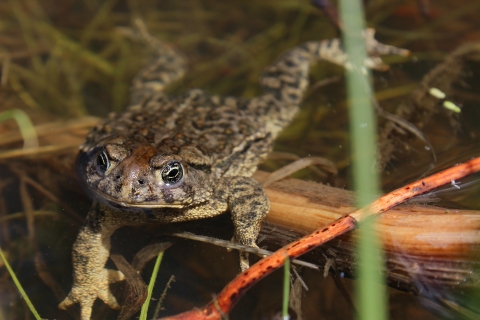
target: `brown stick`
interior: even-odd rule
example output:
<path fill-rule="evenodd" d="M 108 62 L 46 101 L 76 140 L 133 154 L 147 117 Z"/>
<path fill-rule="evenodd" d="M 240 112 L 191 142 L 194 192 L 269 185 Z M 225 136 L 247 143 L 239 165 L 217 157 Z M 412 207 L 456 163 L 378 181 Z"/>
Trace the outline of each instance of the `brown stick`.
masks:
<path fill-rule="evenodd" d="M 374 202 L 367 208 L 363 208 L 346 215 L 324 227 L 280 249 L 270 256 L 263 259 L 239 275 L 224 288 L 217 298 L 202 309 L 186 312 L 166 319 L 220 319 L 222 315 L 228 313 L 235 304 L 248 289 L 261 279 L 282 266 L 286 257 L 295 258 L 332 239 L 346 232 L 355 228 L 357 219 L 361 220 L 372 214 L 379 214 L 408 199 L 436 188 L 442 185 L 461 178 L 472 173 L 480 171 L 480 158 L 476 158 L 465 163 L 443 171 L 398 189 L 382 197 Z"/>

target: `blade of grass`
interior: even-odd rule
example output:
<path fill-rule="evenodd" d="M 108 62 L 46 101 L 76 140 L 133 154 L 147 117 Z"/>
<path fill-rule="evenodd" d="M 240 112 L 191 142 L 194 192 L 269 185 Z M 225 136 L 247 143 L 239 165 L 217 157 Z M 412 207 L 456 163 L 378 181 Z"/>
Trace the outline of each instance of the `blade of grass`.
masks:
<path fill-rule="evenodd" d="M 23 67 L 18 64 L 12 63 L 10 67 L 11 71 L 10 77 L 10 82 L 12 86 L 19 94 L 22 99 L 26 104 L 32 108 L 45 108 L 44 106 L 40 106 L 34 99 L 28 91 L 27 89 L 23 88 L 19 80 L 23 80 L 30 84 L 28 87 L 31 88 L 36 88 L 43 91 L 49 95 L 49 101 L 54 101 L 56 104 L 65 105 L 67 102 L 59 90 L 48 82 L 46 82 L 44 77 L 37 73 L 32 71 L 25 67 Z M 26 97 L 22 97 L 23 94 Z"/>
<path fill-rule="evenodd" d="M 0 256 L 4 263 L 7 269 L 22 297 L 25 301 L 30 310 L 34 316 L 36 320 L 41 320 L 41 318 L 25 292 L 19 281 L 8 262 L 1 248 L 0 249 Z"/>
<path fill-rule="evenodd" d="M 157 257 L 153 271 L 151 277 L 148 287 L 148 290 L 147 297 L 142 307 L 140 316 L 139 320 L 147 320 L 147 316 L 149 304 L 151 299 L 152 293 L 157 276 L 160 264 L 163 256 L 163 252 L 160 252 Z"/>
<path fill-rule="evenodd" d="M 58 30 L 52 26 L 48 24 L 43 22 L 39 22 L 37 26 L 43 33 L 48 36 L 69 51 L 76 54 L 80 58 L 89 64 L 93 66 L 99 71 L 105 74 L 110 76 L 114 74 L 114 66 L 109 62 L 101 57 L 97 54 L 83 47 L 77 42 L 71 39 Z"/>
<path fill-rule="evenodd" d="M 23 110 L 14 108 L 12 109 L 6 110 L 0 113 L 0 123 L 7 120 L 12 119 L 16 121 L 23 139 L 24 141 L 24 149 L 37 148 L 38 146 L 38 139 L 35 128 L 27 114 Z"/>
<path fill-rule="evenodd" d="M 27 15 L 27 11 L 23 8 L 20 2 L 21 1 L 11 0 L 9 2 L 22 31 L 22 35 L 27 46 L 30 52 L 34 52 L 35 53 L 40 51 L 39 48 L 40 41 L 38 41 L 38 34 L 35 32 L 32 24 L 34 23 L 33 19 Z M 30 57 L 32 64 L 32 66 L 36 73 L 43 75 L 45 71 L 43 63 L 41 60 L 40 56 L 36 54 L 32 54 Z"/>
<path fill-rule="evenodd" d="M 288 312 L 289 303 L 290 291 L 290 260 L 287 256 L 284 263 L 284 273 L 283 294 L 282 315 L 282 320 L 286 320 L 290 319 Z"/>
<path fill-rule="evenodd" d="M 353 67 L 346 70 L 349 101 L 350 133 L 353 157 L 353 183 L 357 198 L 357 207 L 364 207 L 375 199 L 375 195 L 379 193 L 379 182 L 378 173 L 371 169 L 375 160 L 375 136 L 376 124 L 373 107 L 369 99 L 372 95 L 369 76 L 365 71 L 364 62 L 366 58 L 366 51 L 362 32 L 365 28 L 363 16 L 363 8 L 360 0 L 340 0 L 340 9 L 344 30 L 345 49 Z M 386 319 L 386 298 L 384 293 L 383 258 L 381 247 L 373 228 L 374 219 L 366 219 L 359 229 L 360 236 L 357 249 L 359 262 L 358 281 L 356 288 L 356 300 L 358 304 L 359 319 L 377 320 Z"/>

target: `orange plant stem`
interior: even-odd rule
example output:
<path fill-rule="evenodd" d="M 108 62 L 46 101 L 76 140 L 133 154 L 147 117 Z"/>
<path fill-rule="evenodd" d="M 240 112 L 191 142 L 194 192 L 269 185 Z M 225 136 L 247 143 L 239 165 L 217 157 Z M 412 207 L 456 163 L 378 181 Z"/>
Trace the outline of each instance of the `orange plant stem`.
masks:
<path fill-rule="evenodd" d="M 480 156 L 464 163 L 456 165 L 452 167 L 434 174 L 423 179 L 418 180 L 403 187 L 397 189 L 379 198 L 366 208 L 362 208 L 351 213 L 349 215 L 360 221 L 367 216 L 371 214 L 379 214 L 388 210 L 400 204 L 406 200 L 419 195 L 423 194 L 448 183 L 454 183 L 454 181 L 476 172 L 480 171 Z"/>
<path fill-rule="evenodd" d="M 306 236 L 278 250 L 271 255 L 261 260 L 231 281 L 222 291 L 215 300 L 206 305 L 203 309 L 196 309 L 174 316 L 161 319 L 168 320 L 206 320 L 221 319 L 223 315 L 229 312 L 244 293 L 258 281 L 283 265 L 286 257 L 293 259 L 342 234 L 355 228 L 357 222 L 370 215 L 382 213 L 410 198 L 424 193 L 443 185 L 462 178 L 472 173 L 480 171 L 480 157 L 440 172 L 397 189 L 387 194 L 375 201 L 369 206 L 355 211 L 350 214 L 346 215 Z"/>

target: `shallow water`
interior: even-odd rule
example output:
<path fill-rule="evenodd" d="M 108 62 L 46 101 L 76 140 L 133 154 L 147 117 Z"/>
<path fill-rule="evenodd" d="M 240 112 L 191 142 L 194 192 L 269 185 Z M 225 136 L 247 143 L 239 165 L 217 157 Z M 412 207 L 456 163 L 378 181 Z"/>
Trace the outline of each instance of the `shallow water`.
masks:
<path fill-rule="evenodd" d="M 173 94 L 196 86 L 216 94 L 253 97 L 261 92 L 257 82 L 262 70 L 283 51 L 304 41 L 336 37 L 338 33 L 329 20 L 305 1 L 276 1 L 266 0 L 226 2 L 218 1 L 140 1 L 130 6 L 124 1 L 68 0 L 61 3 L 56 1 L 0 2 L 0 11 L 4 16 L 0 25 L 0 52 L 8 52 L 12 57 L 7 85 L 0 92 L 1 108 L 23 108 L 37 124 L 61 117 L 69 119 L 89 114 L 102 117 L 112 111 L 120 111 L 127 105 L 130 80 L 143 63 L 144 52 L 121 37 L 113 28 L 128 25 L 129 19 L 138 11 L 152 32 L 178 46 L 190 59 L 190 73 L 170 89 Z M 42 317 L 48 319 L 71 319 L 72 314 L 57 309 L 59 298 L 71 287 L 70 251 L 83 216 L 87 213 L 91 201 L 77 185 L 71 163 L 73 151 L 57 155 L 39 158 L 4 160 L 0 163 L 0 244 L 30 298 Z M 410 59 L 390 59 L 392 69 L 385 73 L 373 73 L 373 80 L 380 105 L 391 113 L 408 100 L 410 92 L 417 87 L 423 76 L 460 44 L 480 39 L 478 17 L 479 1 L 437 1 L 431 4 L 431 18 L 422 17 L 416 3 L 403 1 L 380 3 L 371 1 L 366 8 L 367 23 L 375 27 L 382 42 L 407 48 L 414 53 Z M 336 182 L 339 187 L 349 188 L 350 163 L 347 110 L 342 69 L 322 63 L 312 71 L 312 88 L 308 93 L 298 117 L 276 142 L 275 150 L 305 156 L 322 156 L 334 161 L 340 171 Z M 164 256 L 153 297 L 158 300 L 171 274 L 176 278 L 169 291 L 160 315 L 169 315 L 204 305 L 237 274 L 238 254 L 214 246 L 178 239 Z M 478 107 L 480 82 L 479 65 L 474 58 L 463 85 L 450 98 L 463 108 L 454 127 L 450 125 L 452 114 L 440 108 L 421 129 L 431 142 L 438 159 L 432 171 L 459 163 L 479 154 L 480 112 Z M 325 279 L 321 273 L 307 270 L 302 274 L 309 289 L 302 297 L 303 319 L 322 319 L 353 318 L 354 312 L 335 285 L 331 276 Z M 424 142 L 406 134 L 395 144 L 400 150 L 381 173 L 385 192 L 421 177 L 432 162 Z M 281 309 L 282 273 L 276 272 L 251 289 L 232 312 L 231 319 L 269 319 Z M 389 289 L 389 312 L 392 319 L 429 319 L 456 317 L 448 310 L 409 294 Z M 125 255 L 128 260 L 145 245 L 155 241 L 164 241 L 156 227 L 123 228 L 113 236 L 112 251 Z M 4 268 L 0 263 L 0 319 L 33 319 Z M 469 187 L 440 194 L 444 206 L 478 209 L 478 182 Z M 20 174 L 30 176 L 58 199 L 59 203 L 29 184 L 23 189 Z M 214 222 L 223 226 L 214 235 L 227 239 L 231 238 L 232 228 L 228 217 L 221 217 Z M 97 301 L 94 319 L 115 319 L 118 314 Z M 210 219 L 184 226 L 207 233 Z M 320 181 L 322 177 L 303 169 L 296 177 Z M 34 255 L 40 253 L 46 265 L 44 274 L 35 265 Z M 271 170 L 286 164 L 281 161 L 267 161 L 261 168 Z M 56 293 L 46 283 L 48 274 L 59 286 Z M 22 212 L 33 211 L 35 220 L 29 225 Z M 448 295 L 447 288 L 430 288 L 437 295 Z M 350 295 L 355 281 L 342 279 Z M 143 273 L 147 282 L 153 266 L 152 262 Z M 15 129 L 15 124 L 7 123 L 0 133 Z M 12 144 L 0 144 L 2 151 L 16 146 Z M 319 85 L 323 79 L 333 80 L 328 85 Z"/>

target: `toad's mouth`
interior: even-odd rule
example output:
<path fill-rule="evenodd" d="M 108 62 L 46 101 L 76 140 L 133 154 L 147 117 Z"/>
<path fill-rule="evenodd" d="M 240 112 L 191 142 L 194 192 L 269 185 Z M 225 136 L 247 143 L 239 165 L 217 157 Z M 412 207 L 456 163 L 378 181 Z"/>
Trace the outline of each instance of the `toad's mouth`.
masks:
<path fill-rule="evenodd" d="M 135 202 L 123 200 L 120 200 L 109 195 L 99 190 L 95 190 L 96 197 L 101 201 L 107 202 L 109 204 L 116 207 L 131 208 L 153 209 L 162 208 L 183 208 L 191 203 L 184 203 L 174 202 L 170 203 L 148 202 Z"/>

